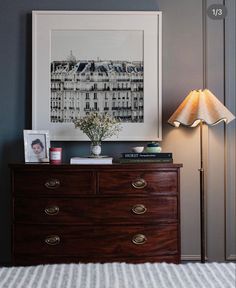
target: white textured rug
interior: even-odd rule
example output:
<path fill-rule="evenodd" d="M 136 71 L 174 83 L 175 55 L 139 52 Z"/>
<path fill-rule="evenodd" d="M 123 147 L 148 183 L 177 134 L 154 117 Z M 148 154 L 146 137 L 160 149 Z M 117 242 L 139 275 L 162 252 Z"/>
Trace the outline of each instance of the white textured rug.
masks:
<path fill-rule="evenodd" d="M 151 264 L 149 263 L 141 264 L 109 263 L 111 264 L 78 264 L 44 265 L 25 267 L 0 268 L 0 288 L 49 288 L 119 288 L 196 288 L 236 288 L 236 264 L 234 263 L 186 264 L 182 264 L 178 265 L 161 263 L 157 264 Z"/>

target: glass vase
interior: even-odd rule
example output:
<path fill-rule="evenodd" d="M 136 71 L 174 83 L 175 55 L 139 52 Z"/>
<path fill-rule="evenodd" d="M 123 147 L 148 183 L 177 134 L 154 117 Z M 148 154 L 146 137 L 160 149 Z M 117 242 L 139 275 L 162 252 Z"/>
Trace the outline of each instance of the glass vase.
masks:
<path fill-rule="evenodd" d="M 99 141 L 95 141 L 97 142 L 92 141 L 91 143 L 90 152 L 91 157 L 100 157 L 101 153 L 101 142 Z"/>

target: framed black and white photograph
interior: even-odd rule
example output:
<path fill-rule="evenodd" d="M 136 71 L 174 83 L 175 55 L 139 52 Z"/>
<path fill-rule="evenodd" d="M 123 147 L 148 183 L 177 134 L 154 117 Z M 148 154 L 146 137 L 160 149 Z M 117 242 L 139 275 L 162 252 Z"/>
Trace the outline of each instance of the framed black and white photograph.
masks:
<path fill-rule="evenodd" d="M 161 140 L 161 12 L 130 12 L 76 11 L 33 11 L 33 92 L 32 123 L 33 129 L 46 129 L 50 131 L 51 140 L 88 140 L 87 136 L 78 129 L 74 129 L 74 122 L 77 118 L 86 116 L 92 112 L 107 113 L 120 121 L 122 128 L 118 139 L 112 138 L 108 140 Z"/>
<path fill-rule="evenodd" d="M 23 130 L 24 142 L 25 162 L 30 162 L 34 163 L 41 162 L 49 162 L 49 150 L 50 146 L 49 131 L 41 130 Z"/>

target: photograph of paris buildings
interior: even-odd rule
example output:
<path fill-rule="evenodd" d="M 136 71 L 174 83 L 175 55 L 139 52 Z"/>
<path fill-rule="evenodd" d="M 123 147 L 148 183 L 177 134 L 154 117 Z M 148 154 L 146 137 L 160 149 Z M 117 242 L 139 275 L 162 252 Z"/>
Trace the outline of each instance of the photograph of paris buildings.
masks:
<path fill-rule="evenodd" d="M 143 31 L 52 31 L 51 67 L 51 80 L 50 119 L 52 123 L 72 123 L 76 118 L 84 116 L 92 112 L 103 113 L 107 113 L 118 119 L 122 122 L 144 122 L 144 89 L 143 85 L 144 81 L 143 56 Z"/>

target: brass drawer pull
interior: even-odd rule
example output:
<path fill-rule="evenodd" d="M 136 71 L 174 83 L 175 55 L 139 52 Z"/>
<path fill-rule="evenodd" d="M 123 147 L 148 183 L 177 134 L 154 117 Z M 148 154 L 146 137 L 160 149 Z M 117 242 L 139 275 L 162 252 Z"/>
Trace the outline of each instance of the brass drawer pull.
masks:
<path fill-rule="evenodd" d="M 60 185 L 60 181 L 57 179 L 52 179 L 54 178 L 47 180 L 45 184 L 46 188 L 51 189 L 55 189 L 59 187 Z"/>
<path fill-rule="evenodd" d="M 45 210 L 44 210 L 47 215 L 57 215 L 59 212 L 59 207 L 57 206 L 48 206 L 50 207 L 46 207 Z"/>
<path fill-rule="evenodd" d="M 145 235 L 141 234 L 137 234 L 133 236 L 132 241 L 135 245 L 141 245 L 146 243 L 147 241 L 147 239 Z"/>
<path fill-rule="evenodd" d="M 139 178 L 137 179 L 132 182 L 132 186 L 137 189 L 141 189 L 147 186 L 147 182 L 143 179 L 141 178 Z"/>
<path fill-rule="evenodd" d="M 133 206 L 132 211 L 134 214 L 140 215 L 146 213 L 147 209 L 143 204 L 137 204 Z"/>
<path fill-rule="evenodd" d="M 45 240 L 45 243 L 52 246 L 57 245 L 60 243 L 60 237 L 57 235 L 52 235 L 48 236 Z"/>

